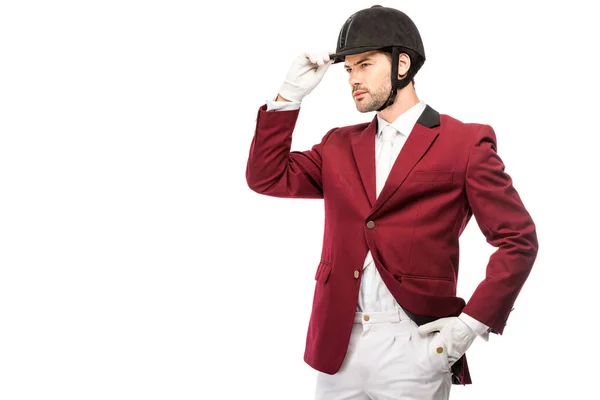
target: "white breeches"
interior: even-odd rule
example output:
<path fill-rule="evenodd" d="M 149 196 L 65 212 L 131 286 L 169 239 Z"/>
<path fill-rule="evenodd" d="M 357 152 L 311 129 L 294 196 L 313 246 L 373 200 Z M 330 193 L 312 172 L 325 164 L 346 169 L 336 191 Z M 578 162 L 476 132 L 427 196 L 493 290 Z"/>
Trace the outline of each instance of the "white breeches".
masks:
<path fill-rule="evenodd" d="M 448 400 L 451 386 L 451 374 L 446 352 L 442 346 L 438 333 L 422 335 L 418 332 L 417 325 L 401 310 L 390 312 L 356 313 L 348 350 L 340 370 L 333 375 L 318 372 L 315 400 Z"/>

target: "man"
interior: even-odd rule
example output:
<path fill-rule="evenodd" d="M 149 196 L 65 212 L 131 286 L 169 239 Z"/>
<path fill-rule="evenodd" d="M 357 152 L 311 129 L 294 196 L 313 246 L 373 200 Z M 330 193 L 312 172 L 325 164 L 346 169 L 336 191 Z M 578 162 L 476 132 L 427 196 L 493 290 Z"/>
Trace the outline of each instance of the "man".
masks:
<path fill-rule="evenodd" d="M 535 227 L 497 153 L 495 133 L 489 125 L 464 123 L 438 112 L 417 98 L 413 78 L 426 59 L 421 37 L 412 20 L 401 11 L 376 5 L 353 14 L 341 28 L 335 54 L 314 52 L 300 55 L 291 67 L 276 99 L 260 108 L 245 174 L 250 188 L 259 193 L 275 197 L 322 198 L 325 203 L 325 224 L 321 259 L 316 271 L 316 285 L 306 344 L 305 361 L 318 371 L 316 399 L 448 399 L 452 383 L 471 384 L 465 353 L 478 335 L 487 341 L 489 332 L 501 334 L 513 305 L 532 268 L 538 249 Z M 378 112 L 372 122 L 332 129 L 311 150 L 290 152 L 291 140 L 302 99 L 315 88 L 330 65 L 344 61 L 356 107 L 361 112 Z M 490 258 L 485 276 L 467 303 L 456 295 L 459 255 L 459 237 L 473 214 L 488 243 L 498 248 Z"/>

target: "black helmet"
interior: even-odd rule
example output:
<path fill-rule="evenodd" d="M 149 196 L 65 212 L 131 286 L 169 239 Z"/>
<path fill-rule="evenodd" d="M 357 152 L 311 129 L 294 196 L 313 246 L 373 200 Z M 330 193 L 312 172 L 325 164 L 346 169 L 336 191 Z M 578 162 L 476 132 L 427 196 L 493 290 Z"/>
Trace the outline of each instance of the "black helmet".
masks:
<path fill-rule="evenodd" d="M 339 34 L 335 53 L 329 56 L 335 64 L 344 61 L 346 55 L 351 55 L 376 50 L 388 51 L 392 53 L 392 91 L 386 103 L 379 111 L 393 103 L 397 90 L 407 85 L 425 62 L 425 51 L 419 31 L 413 21 L 404 13 L 396 9 L 375 5 L 369 8 L 358 11 L 349 17 L 344 24 Z M 411 60 L 411 66 L 406 77 L 399 81 L 396 76 L 400 52 L 408 54 Z"/>

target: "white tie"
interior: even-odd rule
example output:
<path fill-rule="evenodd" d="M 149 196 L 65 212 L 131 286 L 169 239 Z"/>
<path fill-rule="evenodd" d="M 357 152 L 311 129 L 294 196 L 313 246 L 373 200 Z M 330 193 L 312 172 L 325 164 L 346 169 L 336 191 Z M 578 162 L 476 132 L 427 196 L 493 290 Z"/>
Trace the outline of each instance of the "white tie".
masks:
<path fill-rule="evenodd" d="M 387 125 L 383 130 L 381 136 L 382 145 L 376 161 L 376 183 L 377 197 L 378 197 L 386 181 L 389 174 L 391 165 L 392 145 L 397 132 L 391 125 Z"/>

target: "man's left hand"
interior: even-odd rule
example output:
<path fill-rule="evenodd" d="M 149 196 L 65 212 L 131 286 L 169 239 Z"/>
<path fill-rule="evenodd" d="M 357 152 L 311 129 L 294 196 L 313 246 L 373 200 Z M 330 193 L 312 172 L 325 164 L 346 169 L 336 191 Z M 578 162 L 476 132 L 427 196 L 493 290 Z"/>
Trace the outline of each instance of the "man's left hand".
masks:
<path fill-rule="evenodd" d="M 445 345 L 450 365 L 454 364 L 465 353 L 477 336 L 477 333 L 457 317 L 448 317 L 438 319 L 432 322 L 420 326 L 418 331 L 422 334 L 429 334 L 439 330 L 442 342 Z"/>

